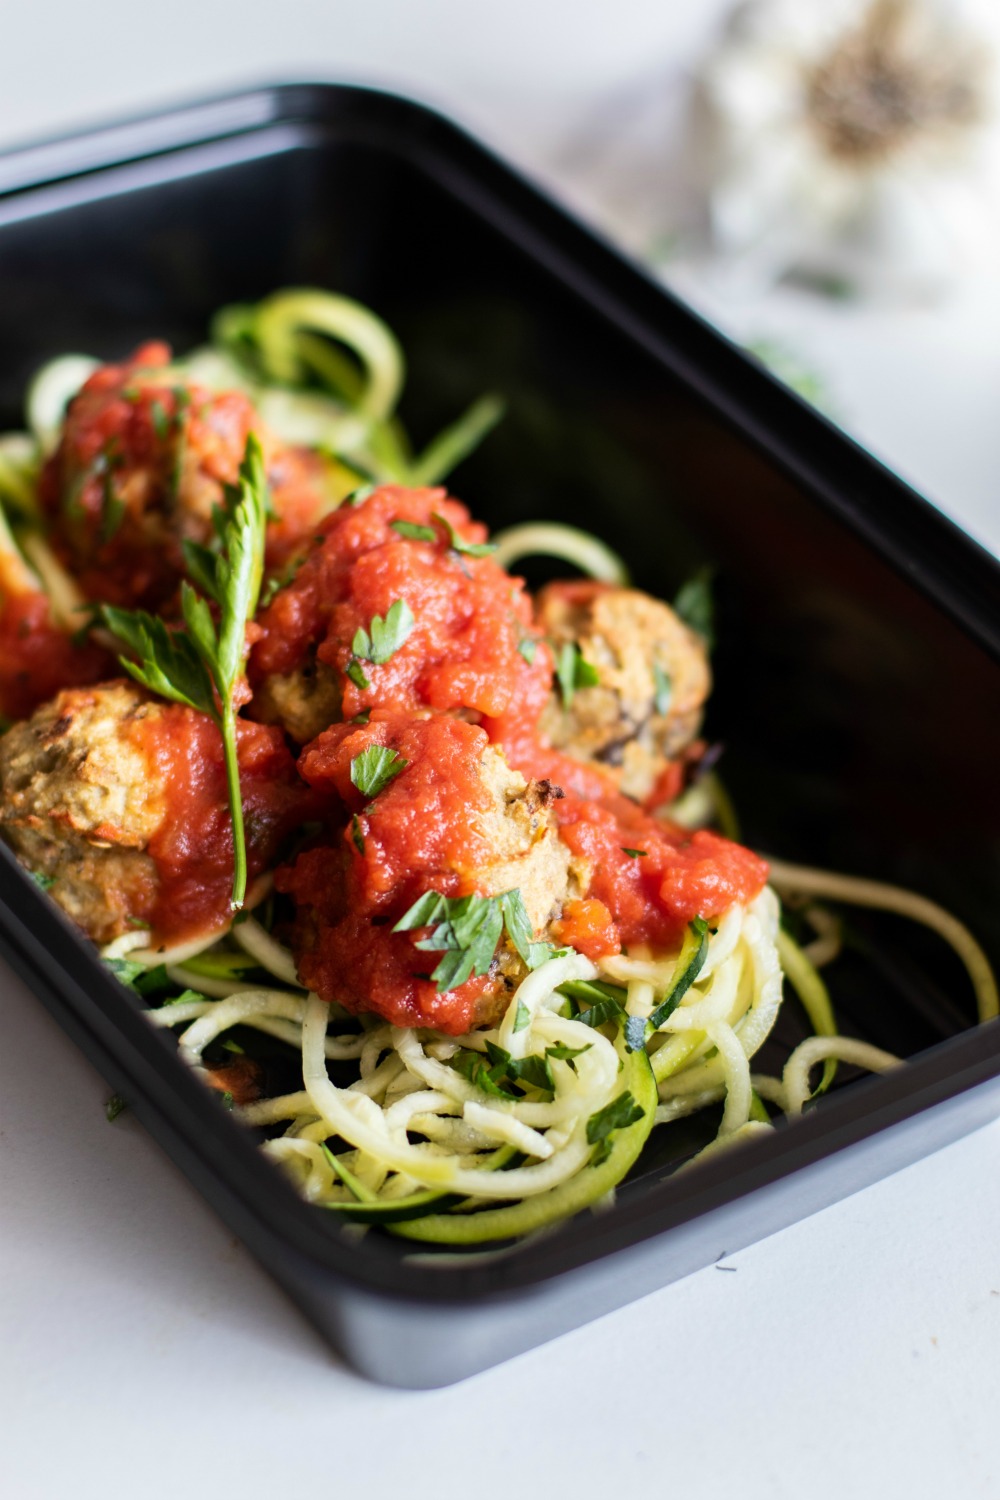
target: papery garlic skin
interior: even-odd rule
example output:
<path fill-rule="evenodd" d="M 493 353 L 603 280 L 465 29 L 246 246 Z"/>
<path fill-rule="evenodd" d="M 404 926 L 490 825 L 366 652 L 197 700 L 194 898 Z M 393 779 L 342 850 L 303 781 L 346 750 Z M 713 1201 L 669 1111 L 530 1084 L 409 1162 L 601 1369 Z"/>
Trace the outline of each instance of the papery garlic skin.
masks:
<path fill-rule="evenodd" d="M 699 80 L 699 136 L 706 164 L 705 187 L 714 249 L 739 262 L 743 276 L 769 281 L 790 273 L 872 294 L 927 294 L 939 291 L 993 253 L 1000 224 L 1000 156 L 995 59 L 989 39 L 997 35 L 996 7 L 969 0 L 751 0 L 734 11 L 720 45 L 702 68 Z"/>

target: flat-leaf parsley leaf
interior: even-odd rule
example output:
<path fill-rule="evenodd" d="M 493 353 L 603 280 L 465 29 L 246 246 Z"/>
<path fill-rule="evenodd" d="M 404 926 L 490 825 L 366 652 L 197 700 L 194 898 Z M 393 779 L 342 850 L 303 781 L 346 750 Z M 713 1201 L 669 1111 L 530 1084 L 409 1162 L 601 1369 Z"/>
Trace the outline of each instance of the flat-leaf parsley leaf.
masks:
<path fill-rule="evenodd" d="M 189 571 L 204 593 L 200 594 L 186 581 L 181 586 L 182 629 L 169 630 L 163 621 L 143 611 L 129 611 L 106 605 L 101 609 L 105 625 L 138 658 L 120 657 L 121 664 L 130 675 L 152 692 L 207 714 L 219 728 L 222 738 L 233 833 L 234 861 L 231 903 L 234 911 L 243 905 L 247 879 L 247 858 L 237 748 L 235 691 L 243 673 L 247 625 L 256 610 L 262 578 L 267 507 L 267 488 L 261 447 L 255 434 L 249 433 L 236 487 L 227 488 L 225 504 L 216 517 L 219 551 L 186 541 L 182 544 Z"/>
<path fill-rule="evenodd" d="M 398 599 L 389 608 L 384 618 L 376 615 L 372 618 L 368 631 L 358 628 L 352 642 L 352 651 L 355 658 L 368 661 L 376 665 L 384 665 L 404 643 L 414 629 L 415 619 L 409 606 L 404 599 Z"/>
<path fill-rule="evenodd" d="M 393 749 L 377 745 L 372 745 L 352 759 L 350 769 L 351 780 L 365 798 L 374 799 L 394 777 L 409 763 Z"/>
<path fill-rule="evenodd" d="M 557 669 L 557 675 L 563 707 L 569 709 L 576 691 L 599 684 L 599 675 L 596 669 L 584 659 L 576 642 L 567 642 L 562 648 L 559 654 Z"/>

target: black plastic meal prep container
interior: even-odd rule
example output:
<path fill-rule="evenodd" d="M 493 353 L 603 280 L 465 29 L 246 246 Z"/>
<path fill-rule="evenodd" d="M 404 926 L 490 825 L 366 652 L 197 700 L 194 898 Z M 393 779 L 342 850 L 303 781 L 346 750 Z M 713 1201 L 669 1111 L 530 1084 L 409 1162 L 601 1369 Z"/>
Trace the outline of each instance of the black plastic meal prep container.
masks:
<path fill-rule="evenodd" d="M 637 585 L 668 599 L 698 567 L 712 568 L 719 624 L 707 737 L 724 745 L 722 768 L 751 845 L 782 858 L 897 882 L 936 899 L 971 925 L 995 960 L 1000 957 L 1000 800 L 994 795 L 1000 674 L 1000 569 L 984 551 L 698 318 L 442 117 L 394 96 L 342 86 L 269 87 L 0 157 L 0 422 L 17 427 L 26 379 L 48 357 L 74 349 L 113 359 L 153 336 L 185 349 L 202 340 L 214 309 L 289 285 L 327 286 L 366 301 L 399 333 L 410 369 L 402 416 L 422 442 L 484 390 L 507 398 L 505 422 L 454 476 L 452 489 L 494 527 L 536 516 L 566 520 L 602 534 L 628 559 Z M 378 1233 L 342 1237 L 333 1216 L 306 1205 L 176 1056 L 171 1038 L 149 1027 L 137 999 L 119 985 L 4 849 L 0 858 L 0 947 L 198 1189 L 346 1360 L 377 1380 L 409 1387 L 441 1385 L 482 1369 L 713 1261 L 913 1161 L 1000 1113 L 1000 1026 L 977 1027 L 967 976 L 935 937 L 894 917 L 857 916 L 832 983 L 841 1029 L 913 1060 L 887 1076 L 848 1080 L 799 1122 L 677 1175 L 670 1166 L 699 1143 L 674 1125 L 658 1132 L 615 1206 L 501 1254 L 440 1258 Z M 789 1000 L 780 1023 L 784 1050 L 806 1032 Z"/>

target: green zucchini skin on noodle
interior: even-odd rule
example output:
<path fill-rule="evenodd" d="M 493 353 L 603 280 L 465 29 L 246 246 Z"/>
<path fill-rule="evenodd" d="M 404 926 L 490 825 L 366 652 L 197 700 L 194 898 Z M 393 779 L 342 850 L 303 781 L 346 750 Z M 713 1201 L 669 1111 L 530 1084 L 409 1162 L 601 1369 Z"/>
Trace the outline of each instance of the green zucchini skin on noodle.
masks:
<path fill-rule="evenodd" d="M 466 1214 L 433 1213 L 410 1222 L 387 1225 L 391 1233 L 400 1237 L 439 1244 L 474 1245 L 527 1235 L 557 1220 L 567 1219 L 599 1199 L 624 1178 L 637 1159 L 652 1128 L 657 1099 L 657 1089 L 647 1054 L 641 1050 L 624 1055 L 620 1086 L 629 1091 L 644 1113 L 636 1123 L 615 1133 L 609 1156 L 597 1166 L 587 1165 L 572 1178 L 547 1192 L 507 1206 Z"/>
<path fill-rule="evenodd" d="M 336 1213 L 350 1223 L 377 1224 L 393 1224 L 418 1219 L 428 1215 L 441 1213 L 463 1201 L 461 1195 L 444 1193 L 431 1189 L 427 1189 L 398 1199 L 375 1202 L 347 1202 L 323 1205 L 332 1213 Z"/>

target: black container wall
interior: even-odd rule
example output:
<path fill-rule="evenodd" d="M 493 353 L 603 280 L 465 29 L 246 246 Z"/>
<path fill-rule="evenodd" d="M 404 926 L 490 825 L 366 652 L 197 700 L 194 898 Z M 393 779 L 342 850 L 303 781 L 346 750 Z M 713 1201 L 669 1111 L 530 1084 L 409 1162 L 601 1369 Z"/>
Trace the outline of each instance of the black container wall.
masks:
<path fill-rule="evenodd" d="M 400 99 L 356 89 L 316 86 L 267 89 L 0 159 L 0 421 L 16 426 L 25 380 L 45 358 L 71 348 L 115 358 L 149 336 L 193 346 L 218 306 L 298 283 L 333 287 L 369 302 L 400 333 L 410 370 L 403 416 L 419 441 L 485 389 L 508 397 L 506 422 L 454 478 L 453 489 L 494 526 L 531 516 L 564 517 L 608 536 L 632 565 L 638 585 L 666 597 L 700 564 L 716 569 L 721 638 L 709 732 L 726 743 L 726 778 L 745 817 L 745 840 L 779 856 L 904 882 L 960 914 L 1000 957 L 1000 821 L 993 789 L 1000 668 L 1000 594 L 996 564 L 926 505 L 696 319 L 446 122 Z M 800 1125 L 669 1181 L 654 1149 L 613 1212 L 496 1259 L 436 1268 L 375 1237 L 353 1245 L 299 1200 L 182 1066 L 39 892 L 6 856 L 0 863 L 0 943 L 160 1141 L 337 1348 L 374 1378 L 417 1387 L 460 1378 L 698 1267 L 931 1150 L 1000 1110 L 997 1026 L 977 1029 L 962 976 L 931 939 L 889 923 L 878 930 L 885 972 L 848 968 L 835 996 L 845 1029 L 914 1060 L 906 1070 L 842 1089 Z"/>

